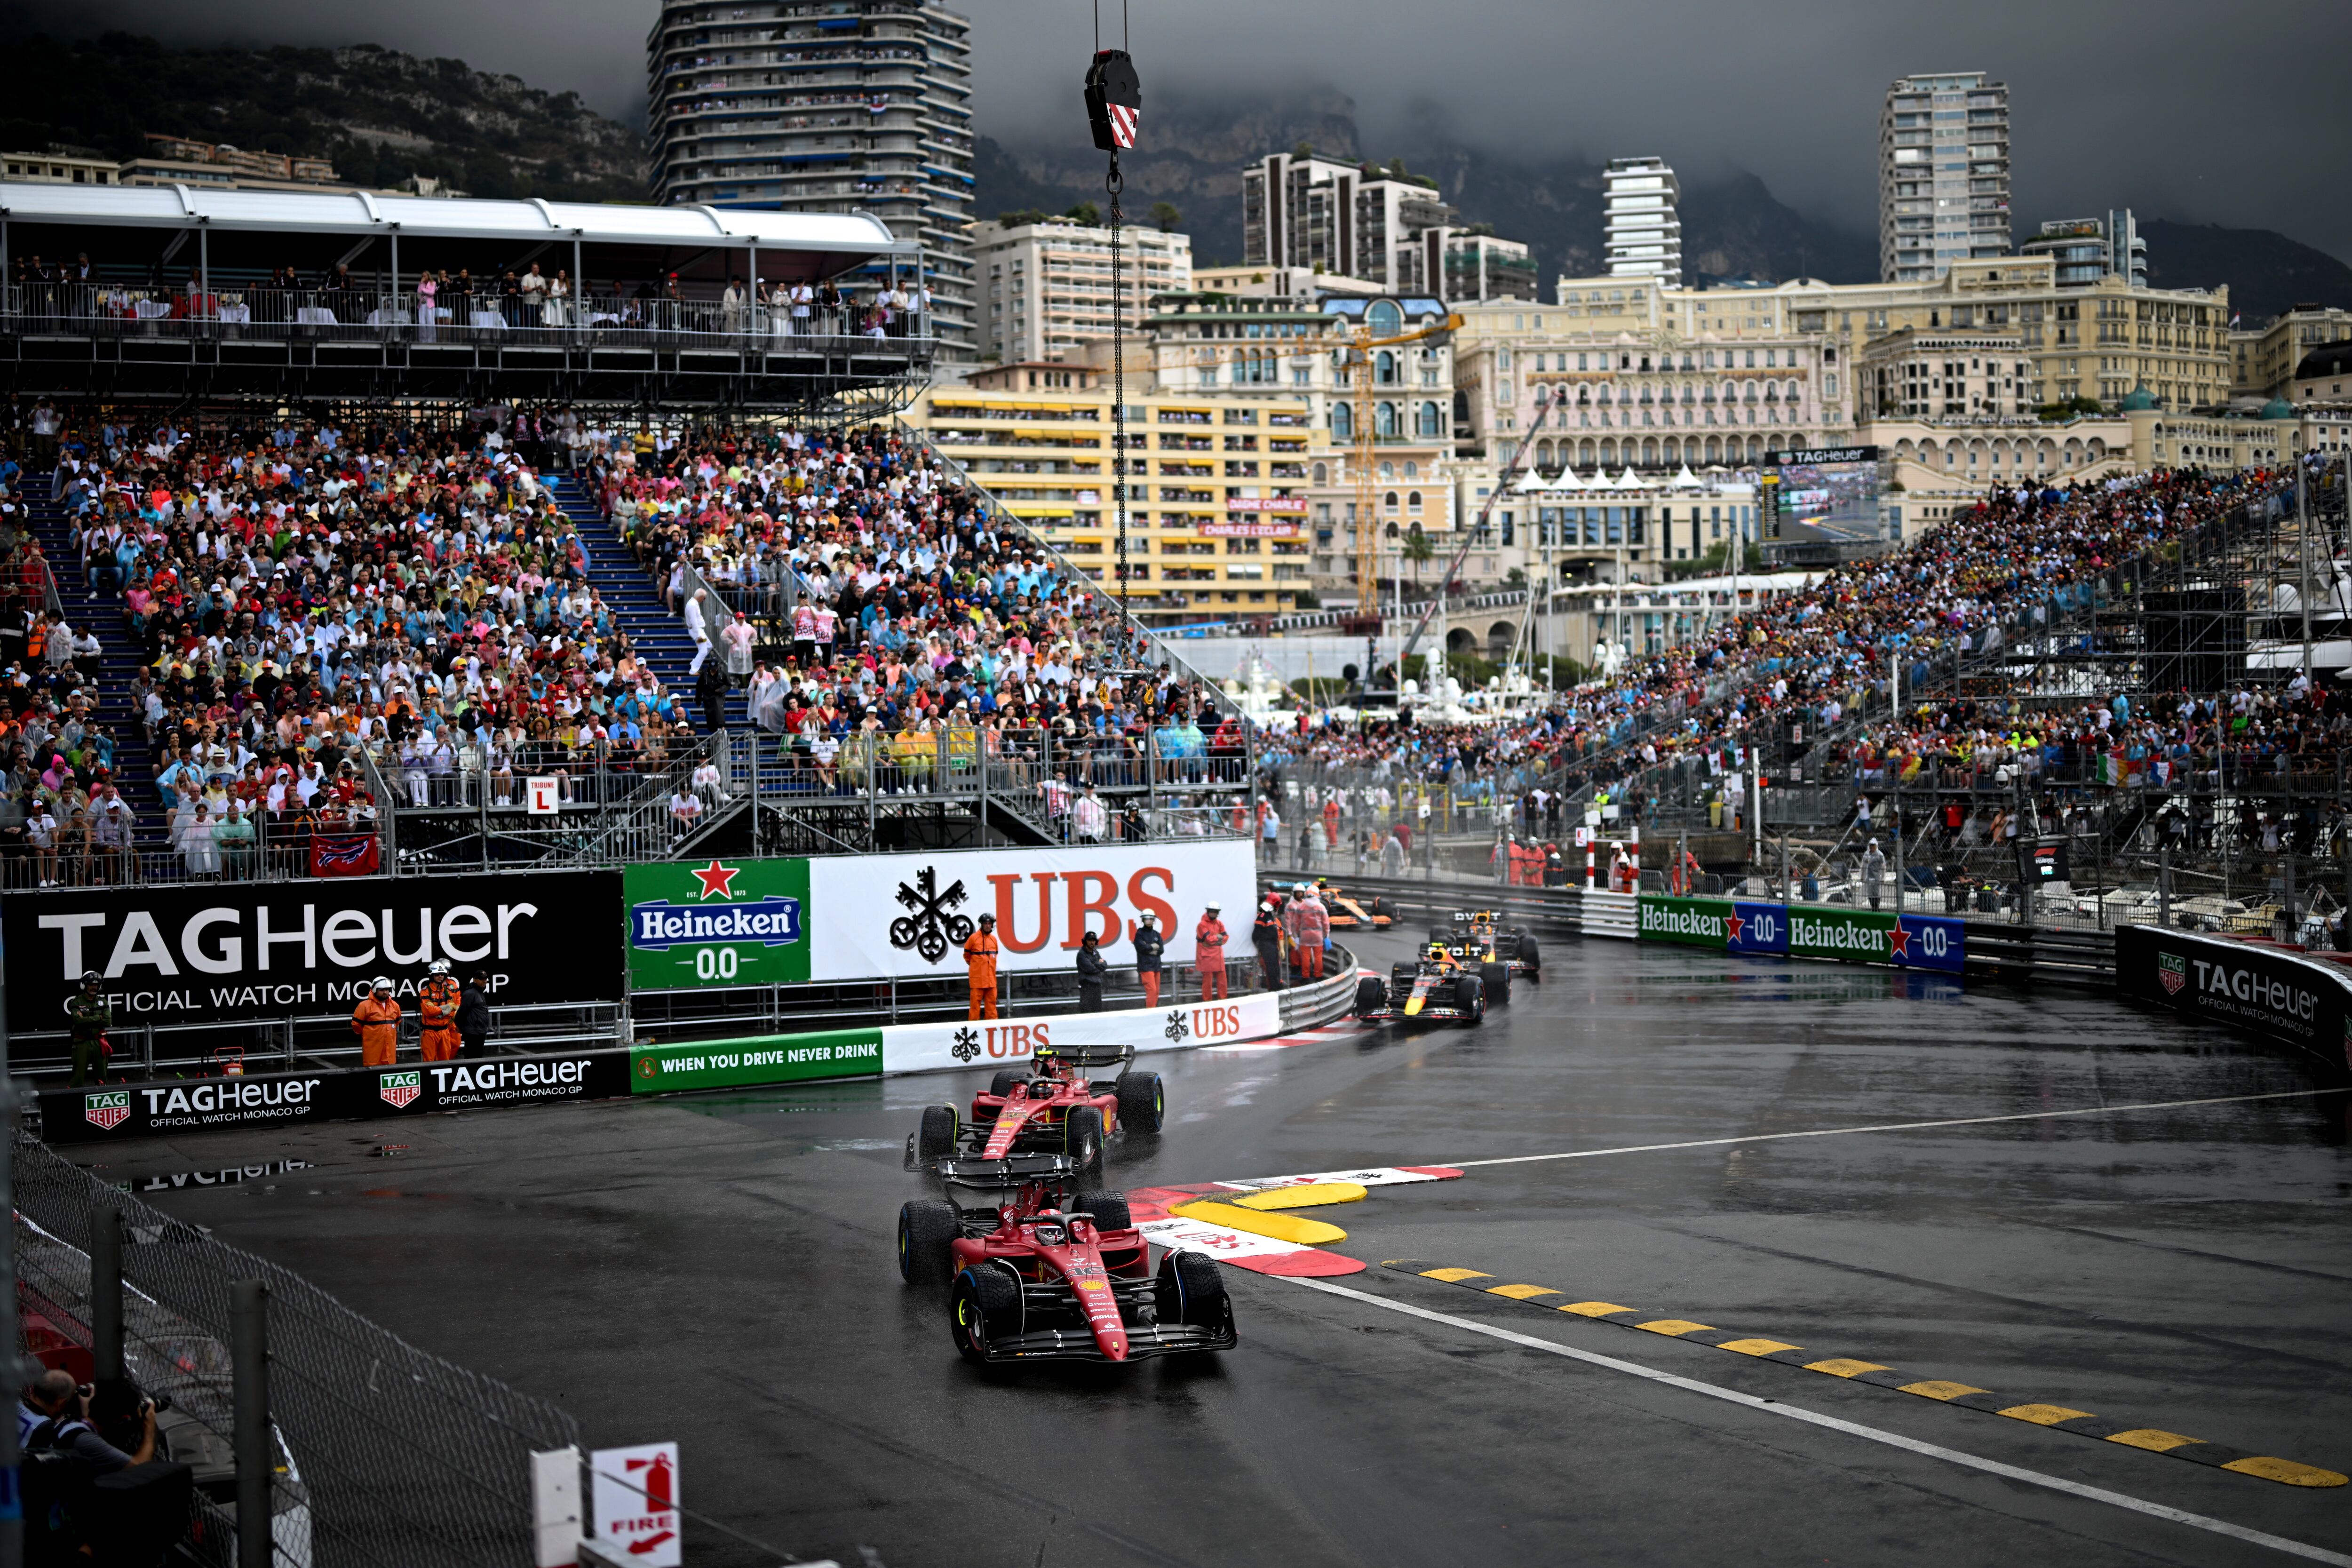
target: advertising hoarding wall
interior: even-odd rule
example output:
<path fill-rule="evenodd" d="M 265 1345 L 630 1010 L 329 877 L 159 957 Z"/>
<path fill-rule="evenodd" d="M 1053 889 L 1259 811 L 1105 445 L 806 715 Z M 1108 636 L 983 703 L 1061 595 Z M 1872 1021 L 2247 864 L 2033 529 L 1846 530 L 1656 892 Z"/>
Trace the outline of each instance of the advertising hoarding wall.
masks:
<path fill-rule="evenodd" d="M 65 1028 L 65 1006 L 84 970 L 100 973 L 118 1025 L 235 1022 L 348 1013 L 378 974 L 391 976 L 405 1006 L 436 959 L 446 959 L 460 974 L 487 971 L 494 1005 L 618 1003 L 625 994 L 619 944 L 622 873 L 593 871 L 505 873 L 492 878 L 327 879 L 280 883 L 92 889 L 12 895 L 0 902 L 5 931 L 11 1025 L 26 1031 Z"/>
<path fill-rule="evenodd" d="M 2284 952 L 2242 942 L 2157 927 L 2126 924 L 2117 930 L 2117 984 L 2123 994 L 2190 1016 L 2300 1046 L 2338 1073 L 2352 1069 L 2352 979 L 2330 963 L 2302 960 Z"/>

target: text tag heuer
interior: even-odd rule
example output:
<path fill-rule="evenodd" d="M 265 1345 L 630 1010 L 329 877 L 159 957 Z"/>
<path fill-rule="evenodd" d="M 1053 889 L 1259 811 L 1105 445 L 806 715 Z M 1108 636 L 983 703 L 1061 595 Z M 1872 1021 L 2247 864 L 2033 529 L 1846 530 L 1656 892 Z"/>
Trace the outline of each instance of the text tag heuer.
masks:
<path fill-rule="evenodd" d="M 102 1130 L 110 1131 L 129 1119 L 131 1113 L 130 1092 L 126 1090 L 114 1090 L 87 1094 L 84 1098 L 85 1117 L 88 1121 Z"/>
<path fill-rule="evenodd" d="M 2186 983 L 2185 960 L 2171 954 L 2159 954 L 2158 977 L 2160 984 L 2168 994 L 2177 994 Z"/>
<path fill-rule="evenodd" d="M 421 1072 L 417 1070 L 385 1072 L 380 1075 L 380 1098 L 395 1108 L 404 1108 L 416 1100 L 421 1095 Z"/>

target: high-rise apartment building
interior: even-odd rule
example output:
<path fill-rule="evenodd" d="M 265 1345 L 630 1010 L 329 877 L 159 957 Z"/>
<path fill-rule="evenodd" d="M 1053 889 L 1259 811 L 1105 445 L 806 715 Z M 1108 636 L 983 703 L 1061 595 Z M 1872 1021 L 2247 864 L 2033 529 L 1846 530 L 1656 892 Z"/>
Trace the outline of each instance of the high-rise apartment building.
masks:
<path fill-rule="evenodd" d="M 943 358 L 972 358 L 975 324 L 969 225 L 972 191 L 968 19 L 929 0 L 772 0 L 764 4 L 713 4 L 709 0 L 664 0 L 646 44 L 654 199 L 662 204 L 866 213 L 922 245 Z"/>
<path fill-rule="evenodd" d="M 1979 71 L 1908 77 L 1894 82 L 1886 96 L 1880 124 L 1880 236 L 1884 282 L 1922 282 L 1942 277 L 1954 260 L 2002 256 L 2011 247 L 2008 87 Z"/>
<path fill-rule="evenodd" d="M 2052 257 L 2056 264 L 2056 280 L 2061 287 L 2088 287 L 2106 277 L 2122 277 L 2136 288 L 2147 286 L 2147 244 L 2139 236 L 2131 209 L 2111 209 L 2104 217 L 2043 222 L 2038 236 L 2018 246 L 2020 255 Z"/>
<path fill-rule="evenodd" d="M 1085 345 L 1109 337 L 1113 322 L 1112 230 L 1064 217 L 1021 224 L 982 223 L 974 227 L 975 279 L 980 303 L 981 356 L 1005 363 L 1062 361 L 1078 358 Z M 1122 228 L 1126 327 L 1140 331 L 1153 296 L 1192 289 L 1191 242 L 1187 235 L 1129 226 Z"/>
<path fill-rule="evenodd" d="M 1604 171 L 1604 237 L 1606 265 L 1610 276 L 1648 278 L 1668 287 L 1679 287 L 1682 277 L 1677 180 L 1674 171 L 1659 157 L 1612 159 Z"/>

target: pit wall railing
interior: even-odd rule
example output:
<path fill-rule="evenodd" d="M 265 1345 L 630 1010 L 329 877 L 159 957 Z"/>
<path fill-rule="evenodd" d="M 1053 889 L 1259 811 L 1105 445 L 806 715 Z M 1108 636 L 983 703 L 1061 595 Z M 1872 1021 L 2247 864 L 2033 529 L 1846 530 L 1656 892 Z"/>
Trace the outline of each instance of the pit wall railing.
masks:
<path fill-rule="evenodd" d="M 15 1135 L 11 1151 L 20 1304 L 53 1334 L 103 1353 L 96 1337 L 110 1329 L 101 1294 L 118 1315 L 122 1367 L 148 1394 L 169 1395 L 175 1451 L 211 1479 L 235 1479 L 238 1407 L 250 1394 L 244 1346 L 258 1346 L 268 1363 L 262 1501 L 278 1568 L 344 1563 L 425 1568 L 535 1562 L 530 1454 L 577 1445 L 579 1424 L 563 1410 L 415 1348 L 280 1266 L 229 1245 L 110 1185 L 28 1137 Z M 237 1510 L 204 1499 L 197 1509 L 203 1535 L 187 1542 L 191 1561 L 207 1565 L 249 1561 L 236 1551 Z M 119 1258 L 119 1282 L 100 1261 Z"/>

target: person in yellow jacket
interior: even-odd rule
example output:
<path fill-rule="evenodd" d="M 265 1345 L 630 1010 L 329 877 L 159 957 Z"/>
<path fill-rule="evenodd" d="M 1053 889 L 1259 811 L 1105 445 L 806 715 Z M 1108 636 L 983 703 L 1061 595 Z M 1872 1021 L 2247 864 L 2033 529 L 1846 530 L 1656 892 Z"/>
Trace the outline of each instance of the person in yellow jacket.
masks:
<path fill-rule="evenodd" d="M 462 993 L 446 961 L 436 961 L 431 966 L 431 973 L 418 992 L 421 1020 L 421 1059 L 426 1062 L 455 1060 L 460 1038 L 456 1020 Z"/>
<path fill-rule="evenodd" d="M 994 1019 L 998 1017 L 999 986 L 997 968 L 1000 943 L 994 932 L 995 916 L 983 913 L 978 919 L 977 928 L 963 944 L 963 951 L 968 967 L 969 996 L 968 1019 Z"/>
<path fill-rule="evenodd" d="M 397 1033 L 403 1012 L 394 996 L 394 984 L 388 977 L 378 977 L 373 983 L 370 995 L 360 1002 L 352 1014 L 352 1027 L 362 1043 L 362 1065 L 367 1067 L 390 1067 L 397 1060 Z"/>

